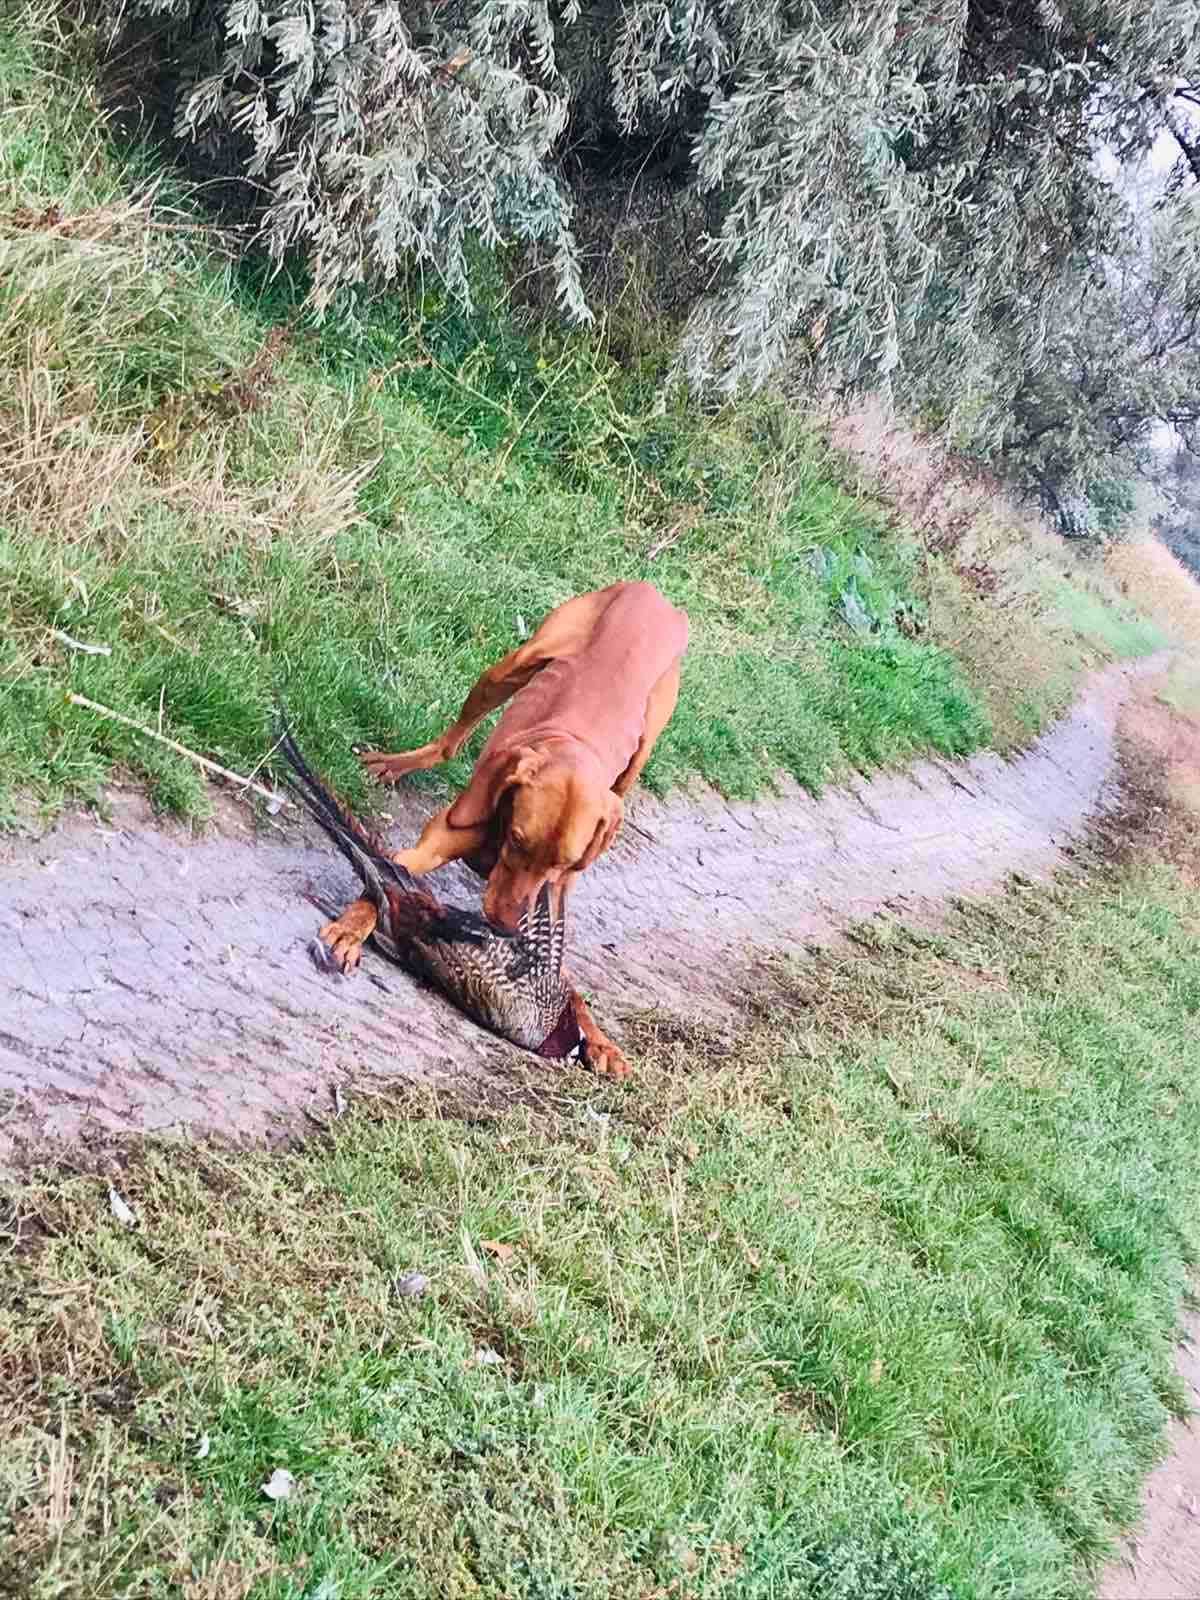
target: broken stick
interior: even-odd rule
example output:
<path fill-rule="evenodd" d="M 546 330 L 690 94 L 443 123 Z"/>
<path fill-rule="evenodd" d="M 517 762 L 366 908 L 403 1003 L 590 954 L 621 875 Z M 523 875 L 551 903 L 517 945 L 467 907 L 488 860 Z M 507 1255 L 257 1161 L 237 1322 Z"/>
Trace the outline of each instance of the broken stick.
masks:
<path fill-rule="evenodd" d="M 75 705 L 122 724 L 192 760 L 206 770 L 243 788 L 252 790 L 276 807 L 288 804 L 286 797 L 266 788 L 252 779 L 236 773 L 191 750 L 163 734 L 115 710 L 76 693 L 70 691 L 66 696 L 68 703 Z"/>

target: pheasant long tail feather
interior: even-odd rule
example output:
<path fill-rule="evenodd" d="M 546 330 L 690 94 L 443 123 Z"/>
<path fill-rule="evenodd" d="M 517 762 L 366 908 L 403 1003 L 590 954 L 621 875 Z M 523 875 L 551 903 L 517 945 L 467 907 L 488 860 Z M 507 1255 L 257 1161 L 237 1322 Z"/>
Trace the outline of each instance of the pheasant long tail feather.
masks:
<path fill-rule="evenodd" d="M 286 779 L 290 789 L 354 869 L 369 897 L 381 908 L 387 903 L 399 931 L 411 937 L 421 932 L 426 937 L 479 943 L 486 935 L 475 919 L 453 907 L 445 907 L 417 883 L 410 873 L 390 859 L 375 836 L 321 783 L 304 758 L 281 714 L 278 729 L 278 747 L 291 770 Z"/>
<path fill-rule="evenodd" d="M 291 770 L 285 777 L 289 787 L 339 851 L 348 861 L 373 897 L 381 899 L 385 864 L 395 872 L 394 864 L 386 861 L 377 842 L 366 829 L 321 783 L 308 765 L 281 717 L 278 735 L 278 747 Z"/>

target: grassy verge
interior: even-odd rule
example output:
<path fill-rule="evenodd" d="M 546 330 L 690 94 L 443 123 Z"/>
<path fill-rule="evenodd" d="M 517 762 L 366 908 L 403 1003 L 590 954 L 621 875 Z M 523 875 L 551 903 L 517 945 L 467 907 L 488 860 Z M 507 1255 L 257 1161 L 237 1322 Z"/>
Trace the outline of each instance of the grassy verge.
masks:
<path fill-rule="evenodd" d="M 734 793 L 749 793 L 782 768 L 808 784 L 925 750 L 959 753 L 1025 736 L 1059 706 L 1081 661 L 1144 642 L 1130 608 L 1080 595 L 1088 615 L 1050 617 L 1042 594 L 965 569 L 849 489 L 823 446 L 785 411 L 762 404 L 713 417 L 657 412 L 639 373 L 616 369 L 597 342 L 519 336 L 498 311 L 466 319 L 431 296 L 402 295 L 352 325 L 307 325 L 297 283 L 221 257 L 188 210 L 106 140 L 85 73 L 25 21 L 0 41 L 0 608 L 0 815 L 97 796 L 116 769 L 132 770 L 166 807 L 202 815 L 206 791 L 191 766 L 128 731 L 64 704 L 70 689 L 136 718 L 241 771 L 263 758 L 272 696 L 282 687 L 313 757 L 352 794 L 359 791 L 352 741 L 419 743 L 454 713 L 474 675 L 563 597 L 623 577 L 650 577 L 691 613 L 695 631 L 680 708 L 646 775 L 660 789 L 696 773 Z"/>
<path fill-rule="evenodd" d="M 953 585 L 938 597 L 943 632 L 956 641 L 954 649 L 970 682 L 984 685 L 996 738 L 1001 746 L 1038 728 L 1070 699 L 1080 671 L 1100 654 L 1117 660 L 1151 653 L 1171 641 L 1195 644 L 1195 614 L 1200 588 L 1156 539 L 1140 537 L 1102 552 L 1066 543 L 1005 492 L 1002 485 L 949 451 L 944 442 L 925 436 L 869 401 L 831 421 L 830 437 L 852 473 L 872 488 L 896 519 L 918 530 L 927 549 L 940 555 L 975 596 L 989 596 L 991 604 L 963 607 Z"/>
<path fill-rule="evenodd" d="M 1170 1368 L 1174 1317 L 1200 1234 L 1200 1093 L 1191 1067 L 1200 1001 L 1200 893 L 1165 868 L 1122 873 L 1054 893 L 1019 890 L 986 910 L 964 911 L 945 940 L 872 937 L 851 956 L 794 965 L 755 1027 L 724 1048 L 646 1021 L 638 1086 L 627 1093 L 556 1076 L 540 1103 L 487 1120 L 388 1111 L 353 1117 L 327 1140 L 282 1157 L 138 1147 L 114 1180 L 139 1219 L 132 1229 L 111 1216 L 105 1179 L 35 1181 L 13 1196 L 2 1285 L 1 1592 L 31 1597 L 169 1595 L 255 1600 L 701 1597 L 724 1600 L 1065 1600 L 1088 1592 L 1081 1570 L 1136 1507 L 1138 1483 L 1177 1395 Z M 296 1478 L 292 1497 L 272 1504 L 260 1487 L 280 1468 Z M 413 1271 L 429 1280 L 423 1296 L 402 1292 Z"/>

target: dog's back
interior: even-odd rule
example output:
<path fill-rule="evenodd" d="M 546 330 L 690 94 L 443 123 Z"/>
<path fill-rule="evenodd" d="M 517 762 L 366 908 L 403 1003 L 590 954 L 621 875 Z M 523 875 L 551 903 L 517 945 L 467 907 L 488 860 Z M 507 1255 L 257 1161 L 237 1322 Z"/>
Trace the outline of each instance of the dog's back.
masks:
<path fill-rule="evenodd" d="M 481 753 L 480 764 L 493 753 L 550 739 L 577 739 L 590 748 L 614 777 L 625 768 L 643 734 L 648 696 L 656 683 L 681 658 L 687 646 L 689 627 L 686 613 L 670 604 L 651 583 L 625 581 L 604 592 L 612 596 L 599 613 L 594 627 L 575 649 L 548 663 L 510 702 Z"/>

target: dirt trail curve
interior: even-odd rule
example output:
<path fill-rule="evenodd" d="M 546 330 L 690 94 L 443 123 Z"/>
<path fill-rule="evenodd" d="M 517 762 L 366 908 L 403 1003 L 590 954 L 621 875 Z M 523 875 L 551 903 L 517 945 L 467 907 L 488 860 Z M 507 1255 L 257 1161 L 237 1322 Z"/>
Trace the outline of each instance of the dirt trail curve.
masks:
<path fill-rule="evenodd" d="M 145 811 L 130 802 L 132 814 L 107 827 L 79 818 L 33 845 L 11 849 L 0 870 L 0 1165 L 17 1153 L 94 1129 L 108 1133 L 176 1127 L 250 1137 L 283 1130 L 305 1108 L 328 1111 L 333 1085 L 397 1075 L 438 1079 L 513 1054 L 376 956 L 350 981 L 317 972 L 306 951 L 320 919 L 305 892 L 342 900 L 351 886 L 350 874 L 322 840 L 257 840 L 249 830 L 202 839 L 145 826 Z M 755 804 L 729 804 L 712 794 L 663 802 L 640 796 L 620 841 L 577 890 L 569 935 L 572 970 L 619 1035 L 622 1011 L 653 1005 L 690 1018 L 717 1018 L 752 978 L 753 948 L 796 948 L 884 910 L 915 919 L 948 897 L 993 889 L 1010 873 L 1041 874 L 1060 864 L 1062 847 L 1099 804 L 1113 771 L 1115 715 L 1135 680 L 1162 663 L 1151 661 L 1099 672 L 1072 709 L 1027 753 L 1010 763 L 986 754 L 961 764 L 927 763 L 813 800 L 794 787 Z M 447 896 L 478 898 L 476 881 L 444 872 L 437 883 Z M 410 837 L 423 808 L 409 796 L 399 803 L 398 837 Z"/>
<path fill-rule="evenodd" d="M 1167 1443 L 1169 1452 L 1146 1482 L 1141 1523 L 1122 1543 L 1122 1553 L 1103 1574 L 1096 1600 L 1200 1600 L 1200 1359 L 1200 1313 L 1192 1312 L 1185 1315 L 1185 1340 L 1180 1349 L 1176 1368 L 1193 1415 L 1172 1425 Z"/>

